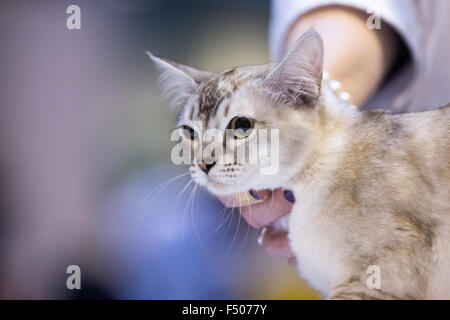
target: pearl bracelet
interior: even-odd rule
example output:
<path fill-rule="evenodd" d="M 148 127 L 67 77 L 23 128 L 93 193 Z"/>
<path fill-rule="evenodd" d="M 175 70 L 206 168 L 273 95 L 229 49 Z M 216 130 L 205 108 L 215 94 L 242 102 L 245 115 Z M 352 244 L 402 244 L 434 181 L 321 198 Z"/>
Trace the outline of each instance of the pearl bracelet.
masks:
<path fill-rule="evenodd" d="M 323 81 L 324 79 L 326 83 L 332 92 L 340 99 L 345 102 L 350 103 L 351 97 L 349 93 L 347 91 L 341 90 L 341 84 L 339 81 L 335 80 L 331 80 L 329 75 L 330 74 L 325 71 L 323 71 L 322 75 Z M 357 107 L 356 106 L 351 104 L 350 107 L 357 109 Z"/>

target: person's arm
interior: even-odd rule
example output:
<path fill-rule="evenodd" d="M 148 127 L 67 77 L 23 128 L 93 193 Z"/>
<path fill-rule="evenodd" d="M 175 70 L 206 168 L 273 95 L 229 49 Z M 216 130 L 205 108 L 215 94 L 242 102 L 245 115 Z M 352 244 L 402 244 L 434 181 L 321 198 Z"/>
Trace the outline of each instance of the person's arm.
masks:
<path fill-rule="evenodd" d="M 388 24 L 383 24 L 380 30 L 368 28 L 366 24 L 369 15 L 362 11 L 342 6 L 327 6 L 309 12 L 299 18 L 291 27 L 285 39 L 285 53 L 305 31 L 312 27 L 321 34 L 324 42 L 324 69 L 330 74 L 330 78 L 341 82 L 342 89 L 350 93 L 352 99 L 351 103 L 359 107 L 374 93 L 387 73 L 391 69 L 397 55 L 399 41 L 395 33 Z"/>
<path fill-rule="evenodd" d="M 327 6 L 309 12 L 303 15 L 292 25 L 285 39 L 284 49 L 285 53 L 295 41 L 310 27 L 314 27 L 322 36 L 324 43 L 325 55 L 324 68 L 329 73 L 331 78 L 341 82 L 342 89 L 349 92 L 351 96 L 351 103 L 359 107 L 363 104 L 378 87 L 383 79 L 394 63 L 397 52 L 396 33 L 385 23 L 381 30 L 370 30 L 366 25 L 367 14 L 348 7 L 338 6 Z M 241 215 L 252 227 L 259 228 L 270 226 L 273 222 L 290 213 L 294 199 L 292 195 L 280 188 L 272 192 L 267 190 L 257 191 L 256 198 L 262 198 L 265 202 L 240 208 Z M 290 248 L 286 232 L 276 232 L 274 228 L 269 227 L 265 233 L 262 245 L 267 253 L 278 258 L 286 258 L 291 264 L 295 264 L 295 257 Z M 227 205 L 232 204 L 233 200 L 229 198 L 221 198 L 222 202 Z"/>

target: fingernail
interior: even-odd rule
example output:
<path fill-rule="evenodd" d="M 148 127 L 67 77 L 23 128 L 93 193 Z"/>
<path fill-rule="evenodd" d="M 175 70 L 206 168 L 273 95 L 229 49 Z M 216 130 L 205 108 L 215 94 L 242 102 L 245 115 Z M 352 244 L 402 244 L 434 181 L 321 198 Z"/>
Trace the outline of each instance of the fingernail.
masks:
<path fill-rule="evenodd" d="M 284 195 L 285 199 L 291 203 L 294 203 L 295 201 L 295 197 L 292 191 L 288 190 L 284 190 Z"/>
<path fill-rule="evenodd" d="M 250 189 L 249 193 L 253 198 L 257 200 L 261 200 L 262 198 L 263 197 L 256 192 L 257 191 L 251 190 Z"/>

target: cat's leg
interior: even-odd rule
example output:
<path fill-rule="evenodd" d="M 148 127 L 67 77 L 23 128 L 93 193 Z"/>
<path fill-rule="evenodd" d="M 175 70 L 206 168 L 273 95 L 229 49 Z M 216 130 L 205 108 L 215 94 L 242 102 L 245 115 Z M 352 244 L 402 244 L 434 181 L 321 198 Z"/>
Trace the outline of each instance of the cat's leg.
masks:
<path fill-rule="evenodd" d="M 377 221 L 369 220 L 366 214 L 367 226 L 361 223 L 340 247 L 346 249 L 341 252 L 336 251 L 334 268 L 330 271 L 334 274 L 331 278 L 332 283 L 329 298 L 334 299 L 425 299 L 429 297 L 429 288 L 430 276 L 434 273 L 436 261 L 435 253 L 436 231 L 430 223 L 426 223 L 407 213 L 398 212 L 390 215 L 372 214 L 380 221 L 390 221 L 381 225 L 377 225 Z"/>
<path fill-rule="evenodd" d="M 402 300 L 407 298 L 405 297 L 399 297 L 394 294 L 387 292 L 380 288 L 369 288 L 365 280 L 360 278 L 359 276 L 355 276 L 350 278 L 335 286 L 333 288 L 328 299 L 333 300 Z"/>
<path fill-rule="evenodd" d="M 429 264 L 425 255 L 421 255 L 416 253 L 416 257 L 411 253 L 416 250 L 409 248 L 401 248 L 381 258 L 367 262 L 361 262 L 362 259 L 351 259 L 347 266 L 348 270 L 353 270 L 353 272 L 349 273 L 345 277 L 341 277 L 341 281 L 335 281 L 329 295 L 329 299 L 338 300 L 370 300 L 374 299 L 393 300 L 408 300 L 425 299 L 427 295 L 427 287 L 429 272 Z"/>

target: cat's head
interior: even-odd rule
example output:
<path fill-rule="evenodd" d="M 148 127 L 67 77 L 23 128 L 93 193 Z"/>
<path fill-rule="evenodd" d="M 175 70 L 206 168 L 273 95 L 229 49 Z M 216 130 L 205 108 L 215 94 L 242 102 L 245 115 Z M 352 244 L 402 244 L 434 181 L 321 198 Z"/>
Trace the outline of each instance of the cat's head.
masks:
<path fill-rule="evenodd" d="M 190 169 L 193 180 L 217 195 L 227 195 L 252 189 L 261 189 L 282 187 L 299 169 L 299 165 L 308 155 L 312 141 L 315 120 L 318 116 L 314 110 L 321 93 L 321 88 L 323 57 L 323 45 L 319 34 L 314 31 L 308 31 L 297 42 L 280 63 L 252 66 L 237 67 L 218 73 L 213 73 L 202 71 L 148 54 L 161 72 L 161 82 L 164 93 L 172 97 L 172 104 L 182 108 L 178 125 L 187 139 L 180 139 L 194 152 L 202 146 L 202 153 L 197 154 L 197 163 L 192 164 Z M 264 148 L 251 149 L 256 145 L 261 147 L 264 143 Z M 212 133 L 219 137 L 211 138 Z"/>

